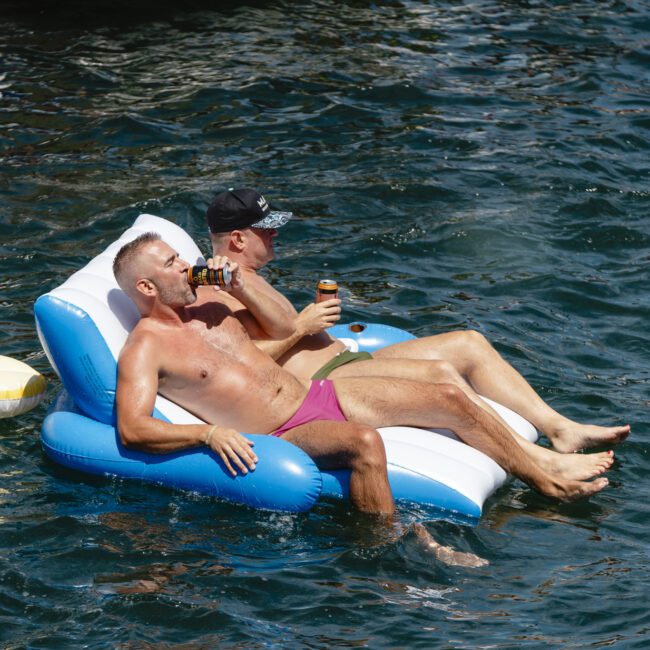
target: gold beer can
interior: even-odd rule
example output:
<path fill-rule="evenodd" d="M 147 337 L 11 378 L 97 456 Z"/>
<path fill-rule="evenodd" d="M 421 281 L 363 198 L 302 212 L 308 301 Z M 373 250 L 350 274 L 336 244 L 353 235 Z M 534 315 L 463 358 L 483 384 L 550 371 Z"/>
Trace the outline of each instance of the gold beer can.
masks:
<path fill-rule="evenodd" d="M 218 269 L 211 269 L 206 266 L 193 266 L 188 269 L 188 280 L 189 284 L 196 286 L 217 285 L 222 288 L 230 284 L 232 275 L 228 265 Z"/>
<path fill-rule="evenodd" d="M 327 300 L 338 298 L 338 285 L 336 281 L 329 279 L 321 279 L 318 283 L 316 293 L 316 304 Z"/>

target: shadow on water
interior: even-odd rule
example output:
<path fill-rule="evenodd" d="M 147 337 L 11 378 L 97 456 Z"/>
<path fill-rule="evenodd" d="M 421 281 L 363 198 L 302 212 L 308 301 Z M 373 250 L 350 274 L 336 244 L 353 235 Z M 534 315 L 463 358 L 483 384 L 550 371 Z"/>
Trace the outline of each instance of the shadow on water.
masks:
<path fill-rule="evenodd" d="M 208 11 L 228 15 L 232 15 L 242 8 L 257 9 L 273 9 L 283 5 L 287 8 L 301 4 L 313 7 L 314 2 L 275 2 L 268 0 L 188 0 L 101 0 L 94 2 L 87 2 L 83 0 L 36 0 L 32 2 L 23 2 L 19 0 L 11 0 L 0 5 L 0 18 L 15 21 L 32 28 L 59 29 L 72 28 L 76 29 L 93 28 L 104 26 L 132 26 L 150 21 L 174 21 L 194 12 L 203 12 Z M 346 6 L 362 8 L 372 8 L 375 2 L 357 0 L 345 2 Z M 382 2 L 382 6 L 401 7 L 402 3 L 396 0 Z"/>
<path fill-rule="evenodd" d="M 157 0 L 101 0 L 90 3 L 83 0 L 37 0 L 27 3 L 16 0 L 11 0 L 2 4 L 0 15 L 18 17 L 28 20 L 47 19 L 50 26 L 52 19 L 67 20 L 74 18 L 91 21 L 104 19 L 127 20 L 131 17 L 149 17 L 155 19 L 181 12 L 207 10 L 230 12 L 242 6 L 251 7 L 265 7 L 277 4 L 268 0 L 221 0 L 217 2 L 209 0 Z"/>

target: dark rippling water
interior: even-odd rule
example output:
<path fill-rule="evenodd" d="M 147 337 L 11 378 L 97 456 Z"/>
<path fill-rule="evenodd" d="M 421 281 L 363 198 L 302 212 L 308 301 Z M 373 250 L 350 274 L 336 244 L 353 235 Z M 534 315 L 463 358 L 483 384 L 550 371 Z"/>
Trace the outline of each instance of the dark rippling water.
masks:
<path fill-rule="evenodd" d="M 401 507 L 405 523 L 419 517 L 441 541 L 486 557 L 491 565 L 480 569 L 451 568 L 424 554 L 411 531 L 395 540 L 341 503 L 323 503 L 306 515 L 271 514 L 145 485 L 84 477 L 55 466 L 41 455 L 38 431 L 47 406 L 0 424 L 0 637 L 3 648 L 305 648 L 649 647 L 648 475 L 650 196 L 650 9 L 645 1 L 521 0 L 350 2 L 152 3 L 3 2 L 0 12 L 1 314 L 0 353 L 26 360 L 49 377 L 48 399 L 61 388 L 39 346 L 33 322 L 32 302 L 109 244 L 143 211 L 174 219 L 206 247 L 202 212 L 214 192 L 231 185 L 251 185 L 299 216 L 283 232 L 270 278 L 300 306 L 311 299 L 317 277 L 332 274 L 347 288 L 346 317 L 390 323 L 423 335 L 470 327 L 485 333 L 555 408 L 580 421 L 633 423 L 635 435 L 618 450 L 610 488 L 588 502 L 555 506 L 514 481 L 494 494 L 478 527 L 456 525 Z"/>

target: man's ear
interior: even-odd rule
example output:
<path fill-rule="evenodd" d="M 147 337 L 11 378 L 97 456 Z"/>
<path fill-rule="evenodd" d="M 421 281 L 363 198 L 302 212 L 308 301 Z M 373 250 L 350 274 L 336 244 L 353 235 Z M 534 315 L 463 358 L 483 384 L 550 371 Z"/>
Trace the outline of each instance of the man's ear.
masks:
<path fill-rule="evenodd" d="M 230 234 L 230 245 L 235 251 L 240 252 L 244 251 L 245 245 L 245 238 L 244 233 L 240 230 L 233 230 Z"/>
<path fill-rule="evenodd" d="M 154 297 L 157 293 L 157 289 L 154 283 L 150 280 L 146 278 L 142 278 L 136 282 L 136 288 L 139 292 L 148 297 Z"/>

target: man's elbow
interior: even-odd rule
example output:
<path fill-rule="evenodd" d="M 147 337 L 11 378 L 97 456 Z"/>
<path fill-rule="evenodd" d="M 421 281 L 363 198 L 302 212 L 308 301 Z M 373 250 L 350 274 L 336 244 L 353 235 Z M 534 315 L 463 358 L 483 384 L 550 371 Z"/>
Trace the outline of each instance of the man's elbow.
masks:
<path fill-rule="evenodd" d="M 134 449 L 140 449 L 144 446 L 142 440 L 138 427 L 132 423 L 123 421 L 118 419 L 118 432 L 121 443 L 124 447 Z"/>

